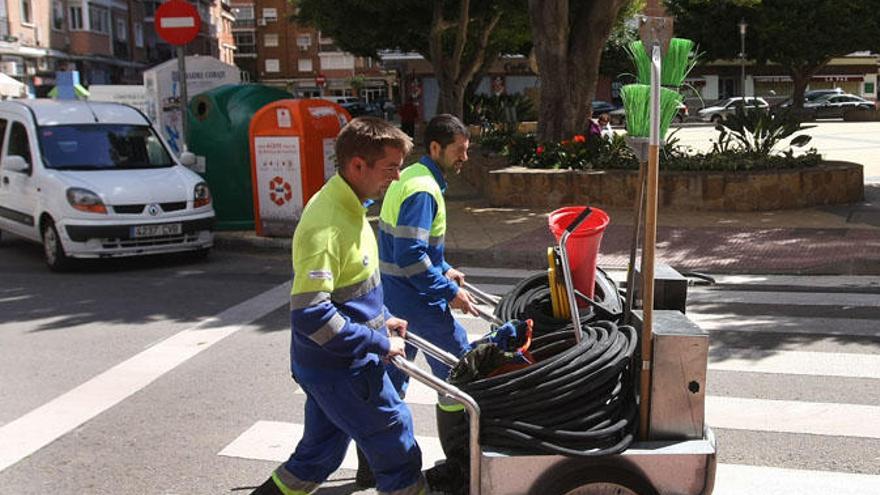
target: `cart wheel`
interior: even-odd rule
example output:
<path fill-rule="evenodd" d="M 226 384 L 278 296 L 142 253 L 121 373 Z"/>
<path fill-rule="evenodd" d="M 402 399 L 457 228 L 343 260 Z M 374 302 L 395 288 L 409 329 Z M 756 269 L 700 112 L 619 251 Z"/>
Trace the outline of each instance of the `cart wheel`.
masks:
<path fill-rule="evenodd" d="M 552 495 L 657 495 L 657 491 L 642 476 L 630 471 L 616 467 L 600 466 L 582 466 L 575 469 L 566 469 L 562 472 L 556 471 L 560 476 L 546 477 L 548 483 L 539 483 L 540 489 L 536 491 L 531 489 L 529 493 L 538 493 Z"/>

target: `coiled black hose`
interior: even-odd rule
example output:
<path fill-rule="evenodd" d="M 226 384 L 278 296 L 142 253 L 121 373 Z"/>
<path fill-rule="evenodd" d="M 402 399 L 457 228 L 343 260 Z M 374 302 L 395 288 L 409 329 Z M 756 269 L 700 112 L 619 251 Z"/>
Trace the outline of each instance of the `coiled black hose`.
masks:
<path fill-rule="evenodd" d="M 637 339 L 635 328 L 600 320 L 582 328 L 582 341 L 576 344 L 572 326 L 534 338 L 531 349 L 536 363 L 528 367 L 497 376 L 457 385 L 476 400 L 481 410 L 481 444 L 523 454 L 538 452 L 574 456 L 596 456 L 620 453 L 632 443 L 637 423 L 637 412 L 632 366 Z"/>
<path fill-rule="evenodd" d="M 534 335 L 541 335 L 571 326 L 571 317 L 557 318 L 553 317 L 548 275 L 543 273 L 534 275 L 522 280 L 507 294 L 503 296 L 496 308 L 495 315 L 502 321 L 533 319 L 534 324 Z M 580 309 L 580 313 L 582 325 L 601 319 L 617 322 L 622 315 L 623 301 L 615 284 L 603 270 L 596 270 L 596 300 L 601 306 L 597 308 L 591 305 Z"/>

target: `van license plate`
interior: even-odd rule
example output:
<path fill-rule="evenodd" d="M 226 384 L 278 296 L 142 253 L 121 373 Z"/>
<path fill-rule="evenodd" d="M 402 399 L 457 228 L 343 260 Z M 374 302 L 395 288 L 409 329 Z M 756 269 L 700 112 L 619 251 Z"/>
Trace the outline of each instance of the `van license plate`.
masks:
<path fill-rule="evenodd" d="M 144 225 L 132 227 L 132 231 L 131 233 L 133 238 L 156 237 L 163 236 L 178 235 L 182 233 L 182 223 L 172 223 L 168 224 Z"/>

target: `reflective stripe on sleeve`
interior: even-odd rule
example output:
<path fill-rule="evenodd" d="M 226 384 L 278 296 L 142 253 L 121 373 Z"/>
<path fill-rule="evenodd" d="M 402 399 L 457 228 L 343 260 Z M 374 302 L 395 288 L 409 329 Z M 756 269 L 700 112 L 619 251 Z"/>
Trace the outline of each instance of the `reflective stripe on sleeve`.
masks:
<path fill-rule="evenodd" d="M 331 294 L 323 291 L 318 291 L 316 292 L 308 292 L 295 294 L 291 294 L 290 301 L 290 309 L 293 310 L 303 309 L 308 307 L 317 305 L 331 300 Z"/>
<path fill-rule="evenodd" d="M 392 263 L 384 262 L 380 262 L 380 268 L 381 272 L 390 275 L 405 277 L 410 277 L 424 272 L 430 269 L 433 265 L 428 256 L 424 256 L 418 261 L 405 267 L 400 267 Z"/>
<path fill-rule="evenodd" d="M 362 324 L 374 330 L 377 330 L 381 328 L 385 325 L 385 317 L 384 313 L 380 313 L 379 315 Z"/>
<path fill-rule="evenodd" d="M 364 295 L 368 293 L 381 283 L 381 274 L 377 269 L 372 275 L 363 281 L 352 285 L 336 289 L 329 295 L 334 303 L 340 304 Z"/>
<path fill-rule="evenodd" d="M 427 243 L 431 235 L 429 231 L 420 227 L 400 225 L 398 226 L 394 226 L 380 219 L 379 226 L 380 231 L 384 232 L 396 238 L 403 238 L 420 240 Z"/>
<path fill-rule="evenodd" d="M 443 244 L 445 239 L 445 235 L 442 235 L 438 236 L 431 236 L 429 239 L 429 245 L 435 247 Z"/>
<path fill-rule="evenodd" d="M 339 333 L 346 324 L 346 320 L 339 314 L 335 313 L 324 325 L 308 336 L 313 341 L 320 345 L 324 345 Z"/>

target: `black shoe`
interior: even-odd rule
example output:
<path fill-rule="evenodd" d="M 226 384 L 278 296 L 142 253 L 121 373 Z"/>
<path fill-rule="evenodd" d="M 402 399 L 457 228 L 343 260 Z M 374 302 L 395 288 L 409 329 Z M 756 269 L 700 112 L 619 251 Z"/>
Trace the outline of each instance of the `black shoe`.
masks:
<path fill-rule="evenodd" d="M 430 491 L 443 493 L 449 495 L 468 495 L 468 486 L 467 476 L 463 471 L 461 466 L 454 462 L 443 462 L 425 471 L 425 478 Z"/>
<path fill-rule="evenodd" d="M 284 495 L 282 491 L 278 487 L 275 483 L 272 476 L 261 485 L 253 491 L 250 495 Z"/>
<path fill-rule="evenodd" d="M 365 455 L 360 448 L 357 448 L 358 467 L 355 480 L 356 486 L 360 488 L 371 488 L 376 486 L 376 481 Z"/>

